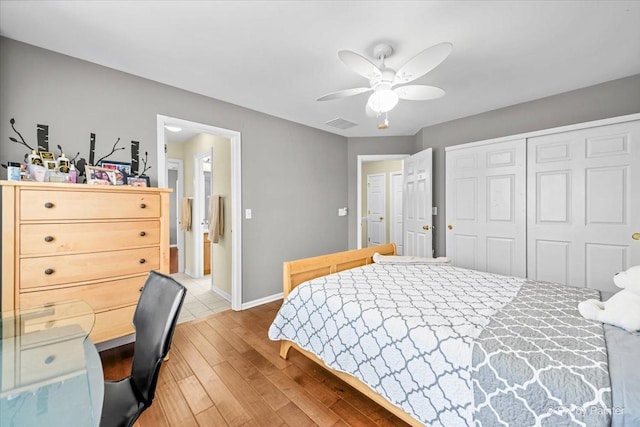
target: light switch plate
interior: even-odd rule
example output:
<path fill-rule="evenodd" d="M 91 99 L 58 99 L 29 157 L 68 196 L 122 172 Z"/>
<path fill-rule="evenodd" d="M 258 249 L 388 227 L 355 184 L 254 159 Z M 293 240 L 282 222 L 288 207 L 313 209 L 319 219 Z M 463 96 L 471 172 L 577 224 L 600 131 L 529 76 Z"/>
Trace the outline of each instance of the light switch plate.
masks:
<path fill-rule="evenodd" d="M 245 219 L 252 219 L 252 209 L 245 209 Z"/>
<path fill-rule="evenodd" d="M 339 208 L 338 211 L 338 216 L 346 216 L 347 214 L 347 207 L 343 207 L 345 208 Z"/>
<path fill-rule="evenodd" d="M 437 214 L 437 207 L 433 206 L 435 207 L 432 207 L 432 215 L 436 216 Z"/>

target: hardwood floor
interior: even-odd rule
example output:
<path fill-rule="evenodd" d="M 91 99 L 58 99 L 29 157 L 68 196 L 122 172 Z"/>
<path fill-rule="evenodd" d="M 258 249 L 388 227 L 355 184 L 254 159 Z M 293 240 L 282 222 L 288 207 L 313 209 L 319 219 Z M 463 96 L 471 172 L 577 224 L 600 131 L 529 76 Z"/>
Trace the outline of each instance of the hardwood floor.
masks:
<path fill-rule="evenodd" d="M 279 343 L 268 340 L 267 331 L 280 305 L 280 301 L 239 312 L 229 311 L 218 313 L 205 318 L 177 325 L 169 360 L 163 364 L 153 405 L 137 420 L 136 427 L 188 426 L 290 426 L 294 427 L 315 426 L 407 426 L 404 422 L 375 403 L 327 371 L 294 350 L 289 351 L 289 360 L 279 358 Z M 100 353 L 106 379 L 118 379 L 129 375 L 134 346 L 129 345 Z"/>

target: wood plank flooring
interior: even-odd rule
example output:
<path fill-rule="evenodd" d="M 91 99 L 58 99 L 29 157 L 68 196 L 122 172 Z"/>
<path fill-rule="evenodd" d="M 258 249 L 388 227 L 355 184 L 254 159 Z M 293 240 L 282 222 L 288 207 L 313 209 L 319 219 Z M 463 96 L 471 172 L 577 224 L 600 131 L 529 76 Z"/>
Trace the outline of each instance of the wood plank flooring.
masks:
<path fill-rule="evenodd" d="M 140 417 L 134 427 L 246 426 L 251 427 L 290 426 L 294 427 L 319 426 L 407 426 L 404 422 L 375 403 L 327 371 L 294 350 L 289 351 L 289 360 L 279 358 L 279 343 L 268 340 L 267 331 L 282 302 L 278 301 L 239 312 L 229 311 L 218 313 L 205 318 L 177 325 L 169 360 L 163 364 L 153 405 Z M 100 353 L 106 379 L 119 379 L 130 374 L 133 346 L 128 345 Z"/>

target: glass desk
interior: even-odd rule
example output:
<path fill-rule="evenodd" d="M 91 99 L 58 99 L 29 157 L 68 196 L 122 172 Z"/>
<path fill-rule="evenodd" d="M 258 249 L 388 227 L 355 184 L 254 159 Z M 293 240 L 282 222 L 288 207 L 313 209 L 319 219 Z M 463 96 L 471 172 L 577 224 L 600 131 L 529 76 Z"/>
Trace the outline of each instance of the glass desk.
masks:
<path fill-rule="evenodd" d="M 0 323 L 1 338 L 0 343 L 0 427 L 37 426 L 55 427 L 60 426 L 99 426 L 104 390 L 102 367 L 97 350 L 88 337 L 95 320 L 95 313 L 85 301 L 75 300 L 62 302 L 11 312 L 2 312 Z"/>

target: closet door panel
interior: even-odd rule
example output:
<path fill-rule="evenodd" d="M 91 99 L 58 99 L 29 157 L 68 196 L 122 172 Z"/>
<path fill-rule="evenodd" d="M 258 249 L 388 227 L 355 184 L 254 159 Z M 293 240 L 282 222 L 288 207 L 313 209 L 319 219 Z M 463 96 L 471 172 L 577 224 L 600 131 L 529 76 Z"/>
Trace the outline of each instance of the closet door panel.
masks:
<path fill-rule="evenodd" d="M 529 268 L 530 275 L 534 274 L 536 280 L 565 284 L 569 284 L 571 263 L 570 254 L 570 248 L 571 242 L 547 240 L 538 239 L 534 241 L 537 261 L 535 273 Z"/>
<path fill-rule="evenodd" d="M 487 271 L 493 273 L 511 276 L 515 273 L 511 270 L 514 264 L 513 260 L 516 255 L 514 249 L 515 239 L 511 238 L 491 237 L 487 237 Z"/>
<path fill-rule="evenodd" d="M 455 265 L 460 267 L 472 269 L 478 269 L 478 249 L 477 251 L 478 240 L 477 236 L 469 235 L 456 234 L 454 238 L 454 242 L 456 249 Z"/>
<path fill-rule="evenodd" d="M 447 255 L 451 258 L 453 265 L 501 274 L 526 277 L 526 226 L 525 139 L 475 146 L 447 151 L 446 174 Z"/>
<path fill-rule="evenodd" d="M 542 172 L 537 174 L 536 179 L 537 183 L 536 192 L 538 202 L 536 212 L 537 223 L 562 223 L 569 224 L 571 220 L 571 171 L 562 170 L 558 171 Z"/>
<path fill-rule="evenodd" d="M 574 286 L 613 291 L 617 290 L 612 281 L 615 273 L 640 263 L 640 241 L 631 237 L 640 230 L 640 121 L 635 121 L 531 138 L 528 143 L 528 270 L 532 279 L 549 280 Z M 564 267 L 554 257 L 548 242 L 562 242 L 567 251 L 554 256 L 566 256 Z M 557 269 L 565 269 L 567 274 L 561 273 Z"/>

